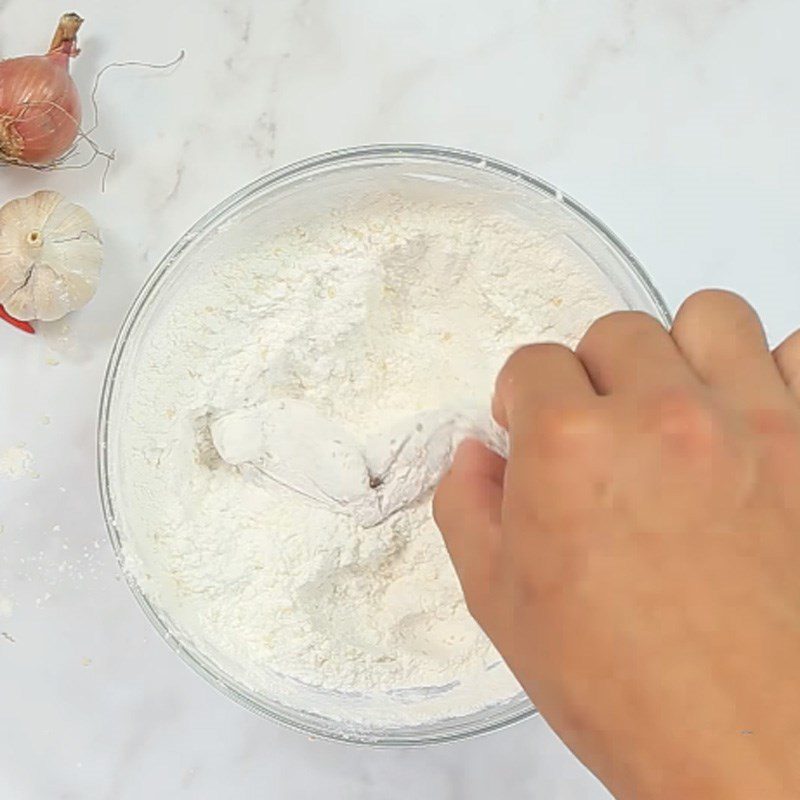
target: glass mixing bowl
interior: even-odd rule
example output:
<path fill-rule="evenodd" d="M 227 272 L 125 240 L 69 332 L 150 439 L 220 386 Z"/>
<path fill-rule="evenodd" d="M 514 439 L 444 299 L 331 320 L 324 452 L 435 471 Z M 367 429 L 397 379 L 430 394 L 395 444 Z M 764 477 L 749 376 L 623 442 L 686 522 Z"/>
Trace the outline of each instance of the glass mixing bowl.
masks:
<path fill-rule="evenodd" d="M 536 713 L 528 699 L 521 694 L 509 700 L 466 715 L 429 724 L 388 728 L 377 725 L 350 725 L 256 692 L 239 682 L 209 654 L 201 651 L 184 635 L 163 610 L 152 604 L 125 566 L 125 548 L 133 543 L 124 507 L 125 485 L 119 470 L 120 421 L 124 414 L 127 384 L 152 324 L 196 271 L 219 257 L 230 257 L 246 250 L 254 240 L 269 235 L 270 226 L 281 226 L 316 209 L 332 208 L 364 192 L 390 190 L 435 197 L 480 195 L 524 218 L 539 221 L 543 218 L 569 236 L 588 269 L 600 270 L 628 307 L 650 312 L 667 324 L 670 319 L 665 304 L 634 256 L 599 220 L 562 192 L 514 167 L 475 154 L 431 146 L 384 145 L 360 147 L 319 156 L 278 170 L 248 185 L 211 210 L 178 240 L 147 280 L 126 317 L 112 351 L 103 387 L 98 434 L 99 481 L 106 523 L 114 550 L 135 598 L 157 630 L 184 661 L 226 695 L 251 710 L 312 735 L 359 743 L 383 745 L 417 745 L 455 740 L 501 728 Z M 352 702 L 343 694 L 341 703 Z"/>

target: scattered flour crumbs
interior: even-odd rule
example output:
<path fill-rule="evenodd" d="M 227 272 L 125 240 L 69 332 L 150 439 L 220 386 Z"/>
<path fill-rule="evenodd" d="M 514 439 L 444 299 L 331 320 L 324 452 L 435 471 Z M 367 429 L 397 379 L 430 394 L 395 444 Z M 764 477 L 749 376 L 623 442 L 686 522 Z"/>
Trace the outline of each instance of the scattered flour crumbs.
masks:
<path fill-rule="evenodd" d="M 313 504 L 280 487 L 253 486 L 218 456 L 207 431 L 210 415 L 275 399 L 301 399 L 340 425 L 365 436 L 413 413 L 445 406 L 488 406 L 495 373 L 516 345 L 538 339 L 574 343 L 594 317 L 623 305 L 615 290 L 563 232 L 533 228 L 513 215 L 468 203 L 411 201 L 392 196 L 317 217 L 277 235 L 251 253 L 202 271 L 153 328 L 139 359 L 125 406 L 119 458 L 126 523 L 131 532 L 126 563 L 148 596 L 193 644 L 242 685 L 349 724 L 408 725 L 464 714 L 517 695 L 520 687 L 466 611 L 459 585 L 431 516 L 428 495 L 372 528 L 360 528 L 351 518 Z"/>
<path fill-rule="evenodd" d="M 0 452 L 0 477 L 15 480 L 26 477 L 39 477 L 34 468 L 33 454 L 22 446 L 11 446 Z"/>

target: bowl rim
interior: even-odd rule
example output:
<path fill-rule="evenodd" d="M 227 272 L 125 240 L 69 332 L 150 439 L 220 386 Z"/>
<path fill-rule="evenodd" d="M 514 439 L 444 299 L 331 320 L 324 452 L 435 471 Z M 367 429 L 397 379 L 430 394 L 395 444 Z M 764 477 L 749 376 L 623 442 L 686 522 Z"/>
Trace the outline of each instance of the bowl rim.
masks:
<path fill-rule="evenodd" d="M 464 722 L 463 727 L 455 724 L 452 730 L 432 731 L 429 724 L 407 733 L 399 730 L 392 734 L 367 734 L 359 730 L 334 731 L 317 727 L 304 719 L 289 716 L 264 705 L 241 688 L 231 685 L 200 653 L 173 633 L 125 565 L 121 530 L 118 526 L 111 489 L 108 450 L 110 416 L 118 374 L 127 343 L 141 314 L 167 275 L 190 245 L 227 215 L 255 196 L 286 184 L 309 173 L 317 173 L 324 169 L 387 162 L 418 161 L 453 165 L 487 171 L 530 189 L 549 195 L 572 211 L 618 254 L 665 324 L 671 321 L 668 307 L 641 264 L 628 247 L 592 213 L 571 197 L 547 182 L 505 162 L 470 151 L 436 145 L 387 143 L 349 147 L 312 156 L 271 171 L 252 181 L 217 204 L 196 221 L 169 249 L 145 280 L 125 316 L 115 339 L 104 374 L 97 425 L 97 477 L 105 524 L 118 565 L 139 606 L 165 642 L 180 656 L 182 661 L 228 697 L 248 709 L 290 728 L 320 739 L 374 746 L 416 746 L 457 741 L 501 729 L 536 715 L 538 711 L 528 699 L 482 723 Z"/>

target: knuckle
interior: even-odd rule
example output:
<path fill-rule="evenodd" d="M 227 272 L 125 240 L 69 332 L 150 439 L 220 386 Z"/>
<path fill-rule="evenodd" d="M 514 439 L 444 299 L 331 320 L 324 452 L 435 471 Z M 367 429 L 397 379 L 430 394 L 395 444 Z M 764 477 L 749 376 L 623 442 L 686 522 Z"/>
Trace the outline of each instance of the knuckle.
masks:
<path fill-rule="evenodd" d="M 663 392 L 650 400 L 646 407 L 647 423 L 650 428 L 656 431 L 663 441 L 687 452 L 709 452 L 718 448 L 723 438 L 723 431 L 720 419 L 711 407 L 695 392 L 685 389 L 677 389 Z"/>
<path fill-rule="evenodd" d="M 531 435 L 534 439 L 533 445 L 545 455 L 568 457 L 579 451 L 593 448 L 605 438 L 605 428 L 603 419 L 597 410 L 587 405 L 548 404 L 541 407 L 537 412 L 536 422 L 531 429 Z"/>
<path fill-rule="evenodd" d="M 531 376 L 542 374 L 561 359 L 575 359 L 574 353 L 564 345 L 556 343 L 534 343 L 518 348 L 509 356 L 497 377 L 495 384 L 495 399 L 493 403 L 493 412 L 501 423 L 509 408 L 524 398 L 526 385 L 530 384 Z"/>
<path fill-rule="evenodd" d="M 616 338 L 621 337 L 637 336 L 651 330 L 655 327 L 662 328 L 661 323 L 646 312 L 629 310 L 611 312 L 597 319 L 591 324 L 578 347 L 579 353 L 589 348 L 600 346 L 610 337 Z"/>
<path fill-rule="evenodd" d="M 737 307 L 750 308 L 749 304 L 737 293 L 729 290 L 716 288 L 708 288 L 696 291 L 687 297 L 681 307 L 683 309 L 690 309 L 714 306 L 715 307 Z"/>
<path fill-rule="evenodd" d="M 759 408 L 748 412 L 747 419 L 750 430 L 768 442 L 782 446 L 789 445 L 796 445 L 800 439 L 800 425 L 798 421 L 796 411 L 787 409 Z"/>
<path fill-rule="evenodd" d="M 510 363 L 518 359 L 524 361 L 534 356 L 569 354 L 571 352 L 568 347 L 562 344 L 554 342 L 540 342 L 528 344 L 516 349 L 509 359 Z"/>
<path fill-rule="evenodd" d="M 518 348 L 508 357 L 500 373 L 500 379 L 508 379 L 513 376 L 519 371 L 523 364 L 527 363 L 531 353 L 538 346 L 533 344 L 529 344 Z"/>
<path fill-rule="evenodd" d="M 572 354 L 568 347 L 561 344 L 548 342 L 528 344 L 516 349 L 507 359 L 498 376 L 498 388 L 508 388 L 514 381 L 519 373 L 526 371 L 532 361 L 545 357 L 554 358 Z"/>
<path fill-rule="evenodd" d="M 674 328 L 701 326 L 706 318 L 710 316 L 715 317 L 724 316 L 729 319 L 738 320 L 751 320 L 755 315 L 754 310 L 741 296 L 731 291 L 719 289 L 705 289 L 694 293 L 684 301 L 676 315 Z"/>

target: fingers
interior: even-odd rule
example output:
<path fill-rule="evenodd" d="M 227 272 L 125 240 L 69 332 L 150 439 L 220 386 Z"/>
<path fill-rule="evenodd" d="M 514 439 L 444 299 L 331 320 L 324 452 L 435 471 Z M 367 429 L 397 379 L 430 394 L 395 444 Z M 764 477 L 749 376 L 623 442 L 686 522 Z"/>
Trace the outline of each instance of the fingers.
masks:
<path fill-rule="evenodd" d="M 674 387 L 697 383 L 697 379 L 667 331 L 658 320 L 642 312 L 623 311 L 610 314 L 597 320 L 590 328 L 576 349 L 576 353 L 583 363 L 597 392 L 604 395 L 620 390 Z"/>
<path fill-rule="evenodd" d="M 796 399 L 800 400 L 800 331 L 796 331 L 773 351 L 773 357 L 777 367 L 785 383 Z"/>
<path fill-rule="evenodd" d="M 476 597 L 487 592 L 498 556 L 505 461 L 478 441 L 466 440 L 458 448 L 451 469 L 439 484 L 433 499 L 433 515 L 443 537 L 468 602 L 471 606 Z"/>
<path fill-rule="evenodd" d="M 777 366 L 769 351 L 765 334 L 756 312 L 738 295 L 722 290 L 706 290 L 690 296 L 678 311 L 672 331 L 672 336 L 678 347 L 699 377 L 710 386 L 721 388 L 740 401 L 762 403 L 768 398 L 777 402 L 786 402 L 788 395 Z"/>
<path fill-rule="evenodd" d="M 522 434 L 530 427 L 536 406 L 545 401 L 568 402 L 575 399 L 594 397 L 595 393 L 585 369 L 574 353 L 566 347 L 558 344 L 536 344 L 523 347 L 512 354 L 498 375 L 492 409 L 495 418 L 499 424 L 508 429 Z"/>
<path fill-rule="evenodd" d="M 498 423 L 508 428 L 510 441 L 509 461 L 504 476 L 506 495 L 503 512 L 518 521 L 534 510 L 538 518 L 552 520 L 552 512 L 571 517 L 580 515 L 601 481 L 584 481 L 588 462 L 604 463 L 611 433 L 586 370 L 578 357 L 566 347 L 553 344 L 538 344 L 521 348 L 510 357 L 498 376 L 493 403 L 493 412 Z M 507 530 L 531 530 L 531 524 L 528 518 L 525 523 L 509 525 Z"/>
<path fill-rule="evenodd" d="M 592 509 L 601 507 L 608 495 L 608 473 L 615 450 L 615 431 L 609 409 L 595 401 L 581 404 L 543 405 L 536 415 L 536 423 L 525 436 L 512 436 L 510 455 L 505 474 L 503 514 L 505 541 L 511 543 L 520 538 L 515 532 L 522 530 L 527 541 L 542 531 L 574 531 L 577 525 Z"/>

